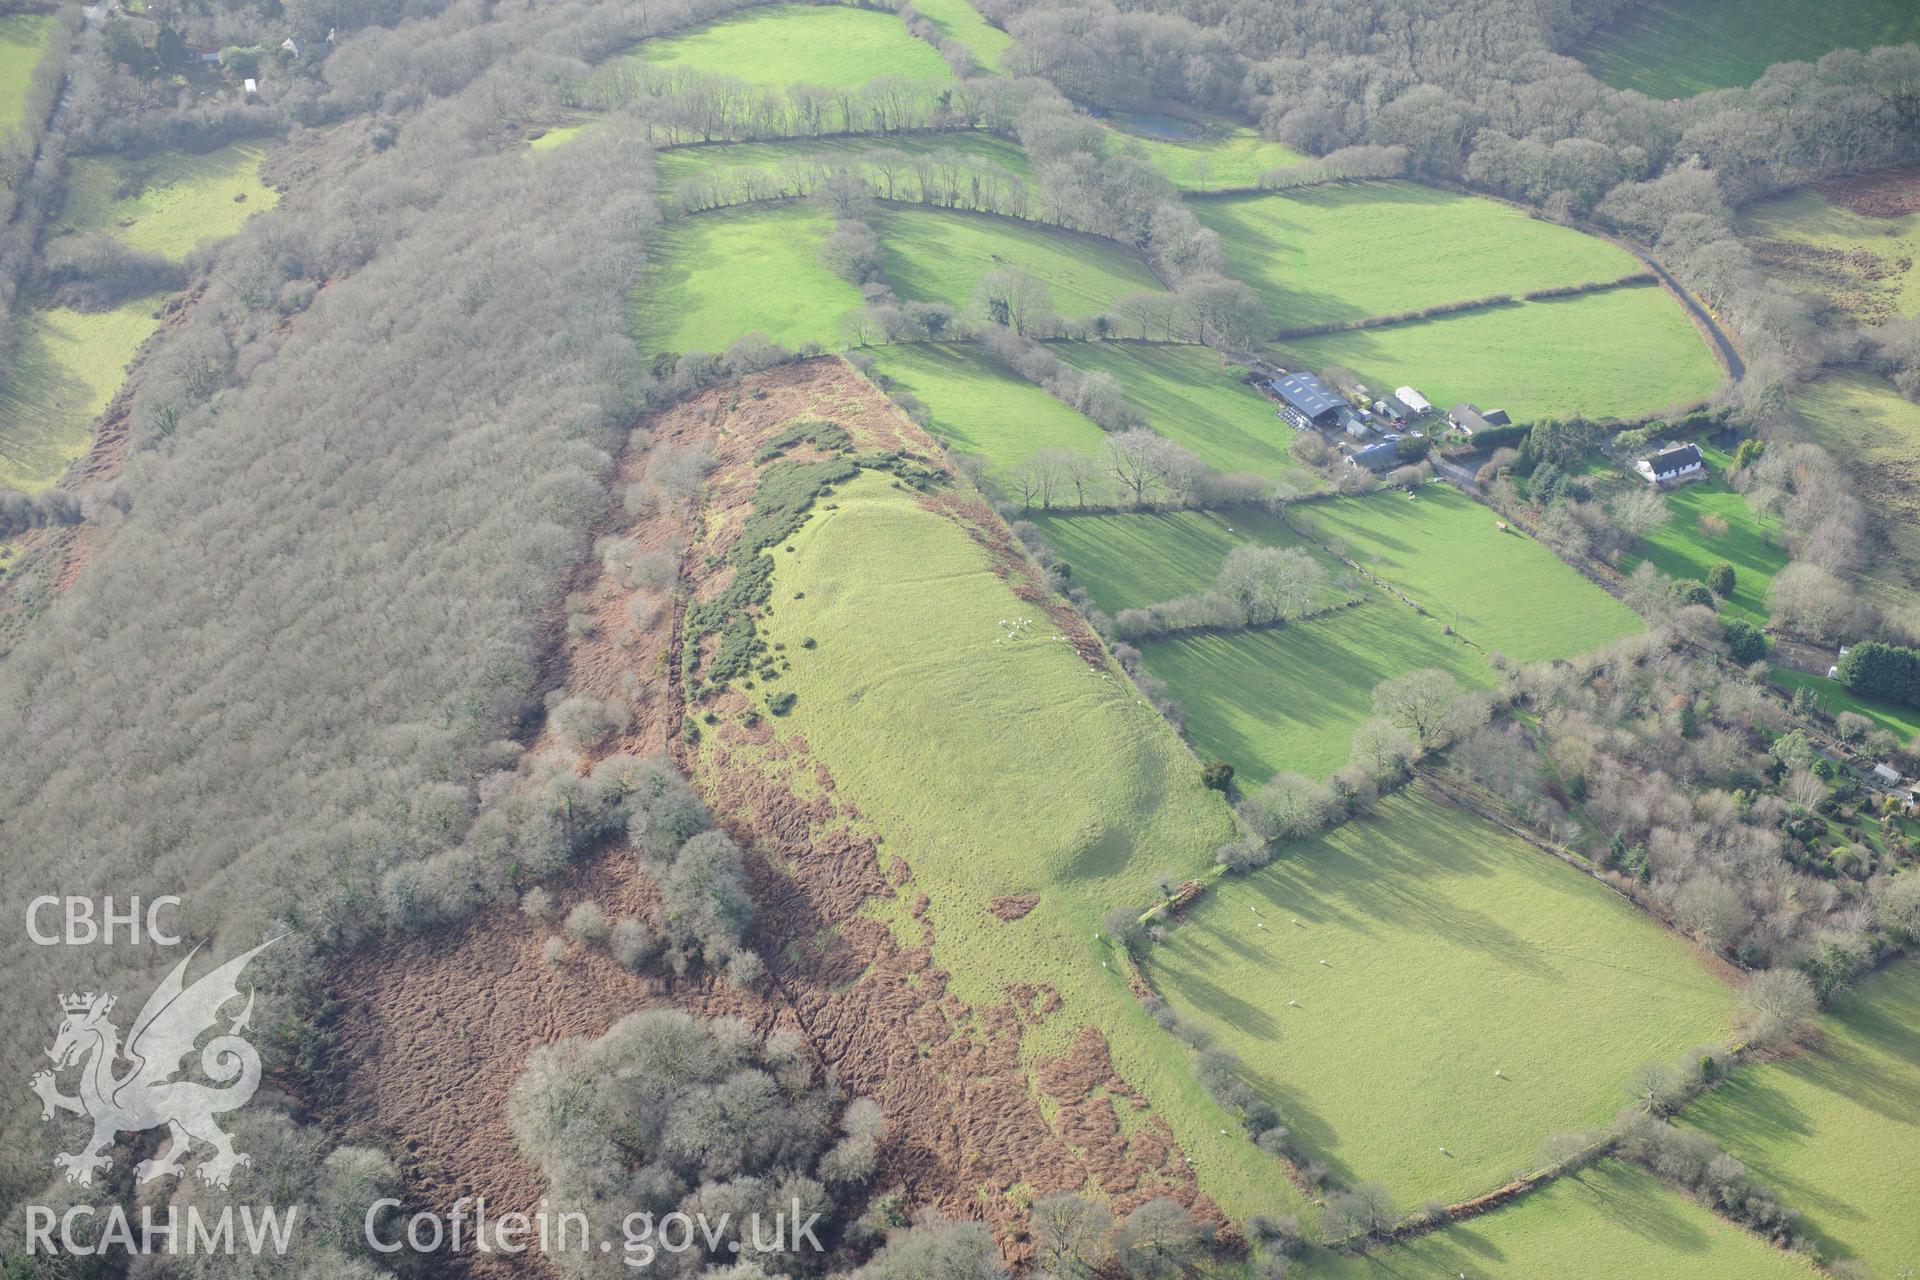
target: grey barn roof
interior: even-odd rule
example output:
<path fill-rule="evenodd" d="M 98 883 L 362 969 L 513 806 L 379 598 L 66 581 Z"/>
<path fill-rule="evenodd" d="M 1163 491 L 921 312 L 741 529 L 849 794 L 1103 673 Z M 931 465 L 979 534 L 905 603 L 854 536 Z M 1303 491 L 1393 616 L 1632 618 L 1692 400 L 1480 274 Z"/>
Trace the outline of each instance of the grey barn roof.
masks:
<path fill-rule="evenodd" d="M 1398 464 L 1399 459 L 1397 446 L 1392 443 L 1380 443 L 1354 452 L 1351 456 L 1352 461 L 1373 471 L 1377 471 L 1389 468 Z"/>
<path fill-rule="evenodd" d="M 1650 459 L 1651 467 L 1656 475 L 1671 474 L 1701 463 L 1702 456 L 1697 446 L 1689 444 L 1680 447 L 1667 449 Z"/>
<path fill-rule="evenodd" d="M 1273 380 L 1272 388 L 1286 403 L 1310 420 L 1316 420 L 1326 413 L 1346 406 L 1346 401 L 1335 393 L 1318 377 L 1309 373 L 1295 373 Z"/>

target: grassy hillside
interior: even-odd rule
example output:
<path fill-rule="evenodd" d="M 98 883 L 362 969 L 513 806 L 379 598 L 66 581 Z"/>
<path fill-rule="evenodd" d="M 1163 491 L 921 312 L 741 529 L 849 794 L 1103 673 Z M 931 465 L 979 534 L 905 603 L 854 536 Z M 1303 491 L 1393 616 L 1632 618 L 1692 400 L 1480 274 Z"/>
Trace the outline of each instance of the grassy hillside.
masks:
<path fill-rule="evenodd" d="M 834 5 L 781 4 L 751 9 L 673 36 L 643 44 L 634 55 L 660 65 L 689 66 L 758 85 L 775 86 L 803 83 L 825 86 L 858 85 L 883 75 L 933 81 L 952 79 L 950 69 L 931 46 L 912 37 L 893 13 Z"/>
<path fill-rule="evenodd" d="M 961 309 L 969 305 L 981 276 L 1003 267 L 1024 268 L 1049 285 L 1054 311 L 1065 317 L 1096 315 L 1130 292 L 1159 292 L 1161 285 L 1142 261 L 1121 251 L 1112 242 L 984 214 L 916 207 L 887 209 L 871 220 L 882 241 L 884 270 L 896 293 L 907 300 L 944 302 Z"/>
<path fill-rule="evenodd" d="M 959 452 L 984 459 L 990 476 L 1002 476 L 1041 449 L 1066 449 L 1095 455 L 1104 447 L 1105 433 L 1092 421 L 991 359 L 977 345 L 919 345 L 886 347 L 873 352 L 876 371 L 891 379 L 893 388 L 918 396 L 932 413 L 930 432 Z"/>
<path fill-rule="evenodd" d="M 1323 604 L 1348 597 L 1355 582 L 1350 571 L 1296 535 L 1277 518 L 1261 512 L 1241 510 L 1227 514 L 1203 511 L 1101 515 L 1050 515 L 1041 511 L 1026 514 L 1072 568 L 1072 577 L 1108 613 L 1198 592 L 1212 582 L 1231 550 L 1238 546 L 1305 547 L 1328 568 Z"/>
<path fill-rule="evenodd" d="M 1429 483 L 1414 500 L 1397 491 L 1312 504 L 1304 516 L 1323 545 L 1340 544 L 1353 559 L 1402 589 L 1434 617 L 1483 649 L 1525 661 L 1567 658 L 1642 628 L 1641 620 L 1622 604 L 1585 579 L 1540 543 L 1512 529 L 1501 531 L 1497 515 L 1448 486 Z"/>
<path fill-rule="evenodd" d="M 1224 472 L 1250 472 L 1273 478 L 1285 476 L 1296 485 L 1318 487 L 1318 482 L 1287 453 L 1295 433 L 1277 415 L 1274 402 L 1240 382 L 1238 368 L 1224 367 L 1219 355 L 1204 347 L 1122 343 L 1074 344 L 1057 345 L 1054 352 L 1083 371 L 1106 371 L 1117 379 L 1130 402 L 1145 414 L 1152 429 L 1197 453 L 1209 466 Z"/>
<path fill-rule="evenodd" d="M 1155 874 L 1199 872 L 1231 827 L 1225 805 L 1200 785 L 1198 764 L 1122 676 L 1089 668 L 1040 610 L 1019 600 L 968 531 L 882 477 L 868 475 L 842 486 L 778 558 L 768 636 L 794 658 L 781 690 L 798 696 L 782 730 L 798 731 L 833 772 L 837 789 L 885 835 L 887 851 L 907 861 L 935 928 L 934 960 L 952 973 L 955 991 L 970 1002 L 1000 1003 L 1010 982 L 1050 983 L 1065 1000 L 1061 1012 L 1028 1036 L 1029 1052 L 1057 1051 L 1082 1024 L 1105 1032 L 1119 1071 L 1149 1098 L 1193 1160 L 1203 1188 L 1234 1213 L 1291 1199 L 1269 1165 L 1202 1096 L 1182 1047 L 1148 1021 L 1097 935 L 1113 904 L 1151 901 Z M 995 894 L 1039 894 L 1035 909 L 1018 921 L 997 921 L 985 908 Z M 902 908 L 894 923 L 920 936 Z"/>
<path fill-rule="evenodd" d="M 638 291 L 638 336 L 643 352 L 702 350 L 717 353 L 738 336 L 757 330 L 790 347 L 808 341 L 837 342 L 841 316 L 862 306 L 858 289 L 819 263 L 819 246 L 833 226 L 829 214 L 808 204 L 713 212 L 679 220 L 664 236 Z"/>
<path fill-rule="evenodd" d="M 1011 36 L 987 22 L 967 0 L 914 0 L 914 8 L 936 26 L 943 36 L 967 45 L 982 68 L 991 72 L 1004 71 L 1003 57 L 1014 41 Z"/>
<path fill-rule="evenodd" d="M 1772 667 L 1769 674 L 1769 681 L 1791 694 L 1805 688 L 1817 705 L 1829 714 L 1837 716 L 1841 711 L 1851 711 L 1866 717 L 1877 726 L 1895 734 L 1905 743 L 1920 738 L 1920 710 L 1856 697 L 1836 680 L 1783 667 Z"/>
<path fill-rule="evenodd" d="M 1843 999 L 1823 1022 L 1825 1034 L 1817 1048 L 1771 1063 L 1745 1069 L 1685 1113 L 1685 1123 L 1704 1130 L 1780 1191 L 1834 1256 L 1858 1258 L 1878 1276 L 1897 1277 L 1920 1269 L 1920 1213 L 1915 1213 L 1915 1153 L 1920 1151 L 1920 961 L 1908 959 L 1874 977 Z"/>
<path fill-rule="evenodd" d="M 1438 623 L 1416 617 L 1402 605 L 1374 594 L 1362 605 L 1275 629 L 1223 634 L 1199 634 L 1140 642 L 1148 671 L 1165 682 L 1185 714 L 1184 731 L 1200 756 L 1228 760 L 1240 774 L 1256 783 L 1284 770 L 1322 778 L 1348 761 L 1353 730 L 1373 714 L 1371 694 L 1378 682 L 1424 668 L 1445 667 L 1467 684 L 1491 684 L 1494 674 L 1484 658 L 1459 639 L 1444 636 Z"/>
<path fill-rule="evenodd" d="M 1656 98 L 1682 97 L 1706 90 L 1751 84 L 1773 63 L 1792 60 L 1811 61 L 1836 48 L 1865 48 L 1920 39 L 1920 10 L 1906 0 L 1643 0 L 1629 6 L 1572 52 L 1602 80 L 1618 88 L 1637 90 Z"/>
<path fill-rule="evenodd" d="M 1301 162 L 1305 157 L 1280 143 L 1268 140 L 1253 129 L 1218 120 L 1196 121 L 1166 116 L 1120 113 L 1107 118 L 1120 146 L 1137 145 L 1155 167 L 1180 189 L 1200 192 L 1252 187 L 1266 171 Z"/>
<path fill-rule="evenodd" d="M 1888 381 L 1854 372 L 1827 377 L 1796 390 L 1792 406 L 1807 436 L 1852 467 L 1863 496 L 1882 522 L 1887 542 L 1867 577 L 1883 606 L 1920 604 L 1920 406 L 1906 399 Z"/>
<path fill-rule="evenodd" d="M 1655 285 L 1644 285 L 1585 296 L 1509 306 L 1383 328 L 1286 341 L 1279 348 L 1292 367 L 1316 370 L 1337 362 L 1356 370 L 1370 387 L 1413 385 L 1441 409 L 1464 400 L 1509 411 L 1516 421 L 1568 415 L 1633 418 L 1707 398 L 1721 382 L 1719 365 L 1677 302 Z"/>
<path fill-rule="evenodd" d="M 1030 171 L 1024 151 L 1011 140 L 979 130 L 960 130 L 951 132 L 874 137 L 832 138 L 677 147 L 656 152 L 655 163 L 661 186 L 667 190 L 683 178 L 711 170 L 740 166 L 753 166 L 774 170 L 784 161 L 821 155 L 849 165 L 879 150 L 897 151 L 911 156 L 953 153 L 974 161 L 990 162 L 1024 177 Z M 552 131 L 534 144 L 544 144 L 559 131 Z"/>
<path fill-rule="evenodd" d="M 275 206 L 279 193 L 259 182 L 258 169 L 266 148 L 261 142 L 234 143 L 201 156 L 171 150 L 138 157 L 76 157 L 68 168 L 66 201 L 57 228 L 61 231 L 106 232 L 134 248 L 180 259 L 203 241 L 233 235 L 248 216 Z"/>
<path fill-rule="evenodd" d="M 123 381 L 125 367 L 158 324 L 152 316 L 158 299 L 137 299 L 103 312 L 85 313 L 63 308 L 23 307 L 12 374 L 0 387 L 0 487 L 35 492 L 56 482 L 69 464 L 88 450 L 91 422 L 104 410 Z"/>
<path fill-rule="evenodd" d="M 1788 562 L 1779 520 L 1757 516 L 1743 495 L 1732 491 L 1724 480 L 1731 458 L 1722 451 L 1703 450 L 1714 478 L 1673 491 L 1666 496 L 1671 519 L 1650 537 L 1645 557 L 1669 577 L 1702 580 L 1715 565 L 1725 560 L 1736 569 L 1736 588 L 1733 596 L 1716 606 L 1723 616 L 1741 618 L 1759 625 L 1768 621 L 1766 595 L 1773 578 Z M 1701 519 L 1710 516 L 1727 522 L 1727 535 L 1716 537 L 1701 528 Z M 1638 559 L 1621 564 L 1623 571 L 1631 572 Z"/>
<path fill-rule="evenodd" d="M 1920 311 L 1920 212 L 1894 218 L 1865 216 L 1808 188 L 1751 206 L 1743 214 L 1738 228 L 1774 276 L 1790 289 L 1821 293 L 1869 324 Z"/>
<path fill-rule="evenodd" d="M 47 15 L 17 14 L 0 15 L 0 137 L 4 137 L 19 125 L 34 67 L 39 61 L 48 37 L 54 29 L 53 17 Z"/>
<path fill-rule="evenodd" d="M 1640 269 L 1631 255 L 1605 241 L 1529 216 L 1512 206 L 1402 181 L 1328 184 L 1296 192 L 1196 202 L 1195 212 L 1220 234 L 1232 274 L 1258 290 L 1276 331 L 1392 314 L 1501 293 L 1517 295 L 1541 288 L 1616 279 Z"/>
<path fill-rule="evenodd" d="M 1451 1201 L 1490 1189 L 1530 1162 L 1548 1130 L 1603 1123 L 1624 1103 L 1622 1082 L 1642 1060 L 1671 1057 L 1727 1031 L 1735 998 L 1687 945 L 1593 880 L 1418 790 L 1383 800 L 1377 815 L 1296 847 L 1261 872 L 1222 881 L 1152 954 L 1152 978 L 1176 1006 L 1200 1018 L 1247 1063 L 1253 1083 L 1281 1109 L 1292 1132 L 1345 1178 L 1383 1180 L 1404 1205 L 1432 1196 Z"/>
<path fill-rule="evenodd" d="M 1621 1161 L 1609 1160 L 1557 1182 L 1491 1214 L 1417 1238 L 1368 1258 L 1312 1253 L 1298 1273 L 1306 1280 L 1455 1280 L 1462 1275 L 1480 1280 L 1590 1280 L 1597 1275 L 1698 1280 L 1806 1280 L 1818 1274 L 1812 1267 L 1718 1217 L 1702 1205 L 1665 1187 L 1648 1172 Z"/>

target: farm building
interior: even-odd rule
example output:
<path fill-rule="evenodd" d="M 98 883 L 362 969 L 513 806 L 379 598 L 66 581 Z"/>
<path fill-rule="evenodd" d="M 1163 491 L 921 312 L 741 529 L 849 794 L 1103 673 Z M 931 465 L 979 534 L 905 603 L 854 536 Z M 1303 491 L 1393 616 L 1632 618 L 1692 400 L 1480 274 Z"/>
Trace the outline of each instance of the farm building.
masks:
<path fill-rule="evenodd" d="M 1347 464 L 1354 467 L 1363 467 L 1369 471 L 1377 473 L 1391 469 L 1399 465 L 1400 460 L 1397 447 L 1392 443 L 1378 443 L 1355 451 L 1346 458 Z"/>
<path fill-rule="evenodd" d="M 1424 415 L 1432 411 L 1432 406 L 1427 399 L 1410 386 L 1401 386 L 1394 392 L 1394 398 L 1407 407 L 1415 416 Z"/>
<path fill-rule="evenodd" d="M 1669 487 L 1707 478 L 1707 471 L 1699 447 L 1690 443 L 1670 447 L 1657 454 L 1636 461 L 1635 470 L 1656 487 Z"/>
<path fill-rule="evenodd" d="M 1299 419 L 1295 423 L 1327 428 L 1344 426 L 1352 413 L 1346 401 L 1315 375 L 1308 373 L 1294 373 L 1276 379 L 1268 385 L 1280 400 L 1290 420 Z"/>
<path fill-rule="evenodd" d="M 1470 436 L 1488 428 L 1511 425 L 1511 417 L 1503 410 L 1481 411 L 1478 406 L 1471 403 L 1461 403 L 1450 410 L 1448 417 L 1450 425 L 1455 429 Z"/>

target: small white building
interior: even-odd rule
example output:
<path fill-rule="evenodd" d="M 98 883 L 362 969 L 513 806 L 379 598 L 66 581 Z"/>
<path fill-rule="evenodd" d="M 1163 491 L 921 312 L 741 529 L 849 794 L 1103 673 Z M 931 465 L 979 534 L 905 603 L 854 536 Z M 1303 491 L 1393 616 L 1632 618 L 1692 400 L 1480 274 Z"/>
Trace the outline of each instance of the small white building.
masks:
<path fill-rule="evenodd" d="M 245 96 L 249 98 L 257 97 L 258 93 L 258 89 L 257 80 L 253 78 L 246 78 L 243 83 L 243 91 Z"/>
<path fill-rule="evenodd" d="M 1885 762 L 1874 764 L 1872 771 L 1873 777 L 1883 786 L 1891 789 L 1899 787 L 1903 780 L 1903 775 Z"/>
<path fill-rule="evenodd" d="M 1636 461 L 1635 470 L 1656 487 L 1665 488 L 1705 479 L 1707 472 L 1703 456 L 1696 445 L 1689 443 L 1670 447 L 1657 454 Z"/>
<path fill-rule="evenodd" d="M 1408 408 L 1417 416 L 1427 414 L 1433 410 L 1430 402 L 1410 386 L 1400 386 L 1394 393 L 1395 398 Z"/>

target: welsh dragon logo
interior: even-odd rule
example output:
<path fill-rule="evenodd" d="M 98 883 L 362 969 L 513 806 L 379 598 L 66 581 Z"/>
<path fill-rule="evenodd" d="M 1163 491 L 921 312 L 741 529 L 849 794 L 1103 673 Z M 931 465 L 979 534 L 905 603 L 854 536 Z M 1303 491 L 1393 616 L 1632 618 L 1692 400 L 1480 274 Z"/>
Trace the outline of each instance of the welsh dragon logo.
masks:
<path fill-rule="evenodd" d="M 170 972 L 147 1000 L 122 1047 L 119 1028 L 108 1018 L 116 998 L 91 992 L 61 997 L 64 1020 L 48 1055 L 56 1068 L 35 1073 L 30 1085 L 41 1100 L 43 1121 L 62 1111 L 93 1119 L 93 1135 L 80 1152 L 54 1156 L 69 1183 L 91 1184 L 95 1172 L 112 1164 L 105 1152 L 117 1134 L 167 1126 L 170 1138 L 165 1150 L 135 1166 L 139 1183 L 180 1173 L 195 1140 L 212 1148 L 213 1154 L 196 1169 L 201 1180 L 212 1186 L 227 1187 L 233 1171 L 251 1158 L 234 1150 L 231 1138 L 213 1117 L 242 1107 L 253 1097 L 262 1075 L 258 1051 L 239 1034 L 249 1027 L 254 1002 L 250 988 L 242 1011 L 198 1051 L 201 1069 L 213 1085 L 174 1078 L 204 1032 L 217 1029 L 222 1008 L 241 995 L 237 979 L 247 964 L 277 938 L 222 965 L 189 986 L 183 980 L 193 952 Z M 77 1097 L 60 1093 L 55 1073 L 78 1065 L 81 1071 Z"/>

